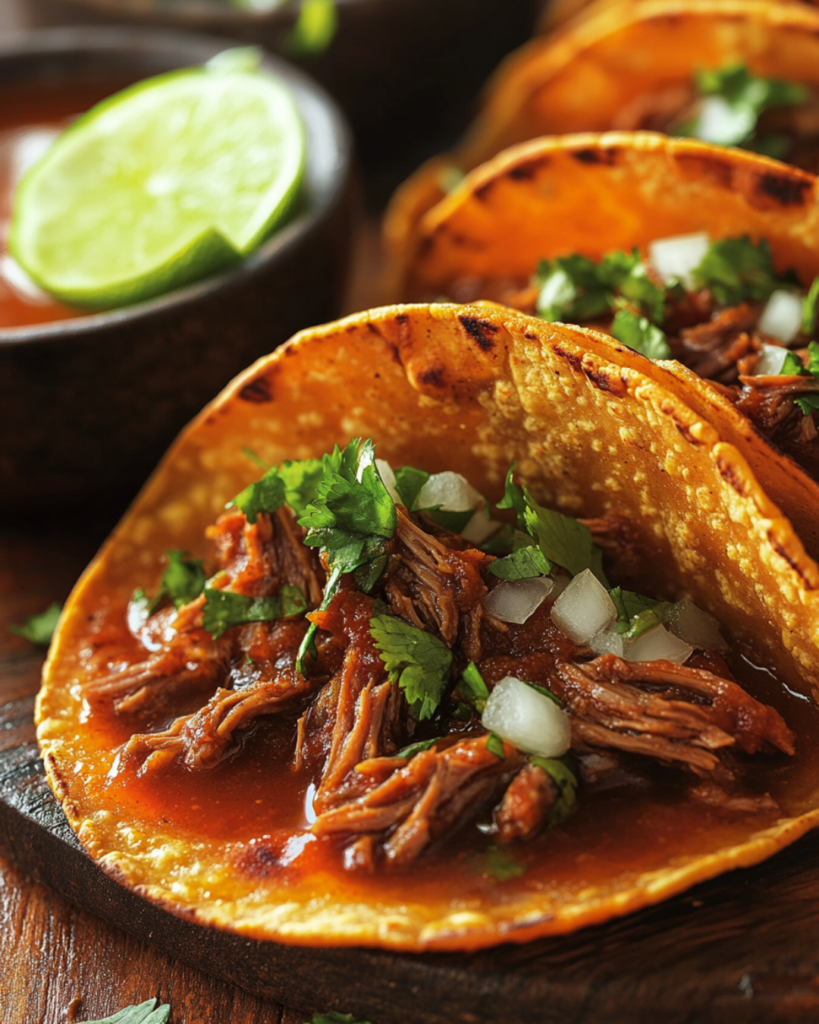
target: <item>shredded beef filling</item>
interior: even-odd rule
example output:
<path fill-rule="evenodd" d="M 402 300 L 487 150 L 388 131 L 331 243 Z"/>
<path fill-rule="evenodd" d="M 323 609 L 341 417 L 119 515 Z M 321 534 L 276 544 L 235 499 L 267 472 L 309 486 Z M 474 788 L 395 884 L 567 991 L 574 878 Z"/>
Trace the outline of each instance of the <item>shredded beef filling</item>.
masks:
<path fill-rule="evenodd" d="M 305 677 L 297 671 L 296 656 L 308 625 L 303 616 L 234 626 L 217 641 L 202 629 L 202 597 L 178 609 L 162 608 L 135 629 L 146 657 L 133 661 L 101 633 L 90 660 L 94 673 L 85 690 L 89 699 L 108 702 L 118 713 L 139 715 L 151 727 L 132 736 L 124 752 L 139 761 L 142 773 L 164 771 L 177 762 L 194 771 L 210 770 L 240 750 L 242 736 L 262 717 L 288 711 L 299 717 L 292 767 L 310 774 L 315 787 L 313 833 L 340 838 L 348 869 L 403 868 L 479 813 L 490 814 L 496 838 L 503 843 L 530 839 L 544 828 L 560 794 L 552 776 L 506 741 L 492 744 L 474 709 L 464 716 L 456 685 L 467 663 L 474 660 L 489 689 L 508 674 L 551 689 L 570 715 L 573 749 L 586 758 L 585 776 L 610 771 L 620 757 L 633 755 L 683 769 L 701 780 L 697 799 L 738 812 L 771 809 L 772 801 L 725 787 L 735 774 L 724 759 L 727 751 L 793 753 L 794 737 L 777 712 L 750 697 L 732 678 L 722 658 L 705 652 L 682 666 L 663 661 L 631 664 L 611 655 L 598 656 L 567 638 L 552 622 L 548 598 L 523 626 L 498 622 L 484 611 L 481 598 L 499 581 L 486 571 L 493 560 L 419 514 L 397 506 L 398 528 L 387 546 L 387 566 L 369 595 L 357 590 L 353 575 L 347 575 L 326 609 L 308 615 L 318 627 L 316 654 Z M 286 584 L 298 587 L 312 608 L 320 605 L 326 576 L 314 549 L 302 545 L 303 532 L 287 508 L 250 524 L 238 509 L 225 513 L 210 531 L 222 586 L 253 597 L 276 596 Z M 370 630 L 372 616 L 385 606 L 394 616 L 439 638 L 453 653 L 450 686 L 431 722 L 414 722 L 403 690 L 389 677 Z M 646 557 L 628 523 L 609 516 L 587 522 L 610 562 L 629 576 Z M 413 756 L 400 750 L 426 735 L 431 742 Z M 168 719 L 182 698 L 199 709 Z"/>

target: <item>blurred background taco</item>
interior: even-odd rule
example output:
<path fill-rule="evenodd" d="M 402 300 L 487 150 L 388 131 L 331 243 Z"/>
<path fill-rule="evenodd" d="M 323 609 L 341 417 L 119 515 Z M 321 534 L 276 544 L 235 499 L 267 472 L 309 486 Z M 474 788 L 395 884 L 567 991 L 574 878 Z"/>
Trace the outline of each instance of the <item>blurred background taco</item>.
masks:
<path fill-rule="evenodd" d="M 410 243 L 421 214 L 443 198 L 462 175 L 511 145 L 543 135 L 588 131 L 652 129 L 757 150 L 815 171 L 817 166 L 819 126 L 816 88 L 819 84 L 819 11 L 808 5 L 767 0 L 643 0 L 602 5 L 562 30 L 537 37 L 507 58 L 488 84 L 482 109 L 454 151 L 429 160 L 396 191 L 388 211 L 385 230 L 388 246 L 398 257 Z"/>
<path fill-rule="evenodd" d="M 297 943 L 377 945 L 403 949 L 467 949 L 573 930 L 654 903 L 706 877 L 768 856 L 819 821 L 819 794 L 813 760 L 819 717 L 810 694 L 819 683 L 819 569 L 736 447 L 677 393 L 651 377 L 652 363 L 598 333 L 486 306 L 422 305 L 377 309 L 305 332 L 237 378 L 184 432 L 74 590 L 54 638 L 37 704 L 38 736 L 49 780 L 80 840 L 105 871 L 179 915 L 250 936 Z"/>
<path fill-rule="evenodd" d="M 692 401 L 717 416 L 814 553 L 818 553 L 814 510 L 814 481 L 819 475 L 819 443 L 815 422 L 819 393 L 819 350 L 815 338 L 819 289 L 819 211 L 816 179 L 810 174 L 749 153 L 647 133 L 612 133 L 537 140 L 512 148 L 477 170 L 421 220 L 417 248 L 401 270 L 397 294 L 412 300 L 441 295 L 459 301 L 494 300 L 552 320 L 593 325 L 651 359 L 676 360 L 684 366 L 663 363 L 646 372 L 664 377 L 674 373 Z M 770 444 L 790 457 L 771 456 Z"/>

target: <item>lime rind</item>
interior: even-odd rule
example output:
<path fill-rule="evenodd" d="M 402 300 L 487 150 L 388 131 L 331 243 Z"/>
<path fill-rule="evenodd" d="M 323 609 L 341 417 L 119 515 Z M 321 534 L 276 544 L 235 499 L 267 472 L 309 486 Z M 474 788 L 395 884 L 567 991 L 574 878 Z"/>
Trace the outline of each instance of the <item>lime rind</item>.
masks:
<path fill-rule="evenodd" d="M 287 87 L 266 74 L 239 71 L 215 74 L 200 68 L 167 73 L 131 87 L 106 100 L 78 119 L 25 175 L 17 190 L 9 240 L 10 252 L 38 285 L 67 303 L 96 308 L 126 305 L 159 295 L 229 267 L 256 247 L 289 217 L 300 192 L 306 165 L 306 137 L 300 114 Z"/>

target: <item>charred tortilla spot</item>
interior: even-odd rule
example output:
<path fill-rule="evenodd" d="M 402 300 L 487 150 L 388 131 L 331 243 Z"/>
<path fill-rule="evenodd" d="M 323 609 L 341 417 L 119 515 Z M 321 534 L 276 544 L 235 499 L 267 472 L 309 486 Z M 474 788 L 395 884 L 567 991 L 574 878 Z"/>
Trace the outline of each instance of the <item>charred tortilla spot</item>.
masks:
<path fill-rule="evenodd" d="M 807 199 L 806 193 L 810 193 L 811 183 L 807 178 L 803 179 L 798 178 L 793 174 L 782 174 L 768 173 L 760 176 L 757 182 L 757 190 L 766 197 L 773 198 L 780 206 L 800 206 L 805 204 Z"/>
<path fill-rule="evenodd" d="M 475 189 L 473 195 L 474 193 L 475 198 L 482 202 L 485 202 L 494 185 L 494 178 Z"/>
<path fill-rule="evenodd" d="M 243 850 L 237 858 L 237 866 L 243 875 L 253 878 L 273 878 L 292 873 L 292 869 L 282 863 L 278 851 L 271 845 L 259 842 Z"/>
<path fill-rule="evenodd" d="M 442 389 L 446 387 L 446 376 L 444 368 L 439 365 L 428 367 L 418 373 L 417 379 L 421 385 Z"/>
<path fill-rule="evenodd" d="M 480 349 L 485 352 L 489 352 L 493 350 L 495 343 L 491 335 L 497 334 L 498 328 L 490 323 L 480 320 L 465 316 L 460 316 L 459 319 L 462 325 L 467 332 L 477 343 Z"/>
<path fill-rule="evenodd" d="M 592 366 L 581 366 L 581 368 L 591 383 L 599 390 L 610 393 L 616 397 L 621 397 L 626 394 L 627 389 L 624 385 L 618 373 L 613 374 L 603 368 L 599 368 Z"/>
<path fill-rule="evenodd" d="M 554 353 L 566 360 L 573 369 L 578 370 L 582 370 L 582 357 L 574 353 L 572 353 L 564 349 L 559 345 L 554 345 Z"/>
<path fill-rule="evenodd" d="M 408 314 L 397 314 L 395 317 L 395 322 L 399 324 L 404 324 L 408 322 L 409 318 Z"/>
<path fill-rule="evenodd" d="M 734 168 L 732 164 L 718 154 L 686 153 L 677 152 L 673 156 L 684 175 L 693 180 L 707 181 L 724 189 L 732 189 L 734 182 Z"/>
<path fill-rule="evenodd" d="M 245 401 L 260 404 L 272 401 L 272 394 L 269 380 L 265 377 L 260 377 L 242 387 L 239 393 L 239 397 Z"/>
<path fill-rule="evenodd" d="M 747 489 L 744 480 L 733 463 L 722 457 L 718 457 L 716 461 L 718 470 L 723 479 L 742 497 L 748 497 Z"/>
<path fill-rule="evenodd" d="M 571 155 L 579 162 L 586 164 L 601 164 L 611 166 L 617 163 L 617 152 L 614 148 L 603 149 L 590 147 L 573 151 Z"/>
<path fill-rule="evenodd" d="M 542 155 L 539 159 L 526 161 L 511 168 L 506 172 L 508 178 L 514 181 L 523 181 L 533 179 L 540 168 L 547 166 L 550 162 L 549 158 Z"/>
<path fill-rule="evenodd" d="M 771 545 L 779 556 L 783 559 L 798 576 L 807 590 L 817 589 L 804 573 L 800 565 L 779 542 L 773 530 L 767 530 L 767 537 Z"/>

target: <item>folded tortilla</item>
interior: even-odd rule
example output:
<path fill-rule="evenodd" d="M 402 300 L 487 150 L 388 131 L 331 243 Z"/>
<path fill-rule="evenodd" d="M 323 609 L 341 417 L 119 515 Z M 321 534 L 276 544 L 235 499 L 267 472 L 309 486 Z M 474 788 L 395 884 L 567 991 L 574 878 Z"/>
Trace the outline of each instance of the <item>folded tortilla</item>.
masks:
<path fill-rule="evenodd" d="M 819 685 L 819 570 L 738 449 L 645 360 L 600 334 L 482 306 L 406 305 L 373 310 L 305 332 L 243 373 L 184 431 L 74 590 L 65 609 L 48 657 L 37 705 L 38 734 L 48 778 L 81 842 L 105 872 L 176 914 L 253 937 L 303 944 L 360 944 L 405 949 L 470 949 L 574 930 L 654 903 L 721 872 L 765 859 L 819 822 L 819 787 L 812 758 L 819 720 L 811 695 Z M 287 776 L 243 776 L 242 757 L 226 761 L 199 785 L 183 772 L 166 778 L 127 770 L 120 750 L 135 725 L 97 706 L 84 691 L 87 668 L 109 629 L 120 629 L 135 588 L 156 593 L 168 549 L 207 557 L 206 530 L 236 494 L 260 474 L 242 450 L 269 464 L 320 455 L 353 437 L 372 437 L 381 458 L 435 472 L 456 468 L 493 501 L 499 499 L 510 462 L 540 503 L 578 517 L 619 516 L 629 523 L 656 590 L 671 599 L 687 595 L 716 617 L 765 700 L 778 708 L 797 736 L 795 757 L 761 754 L 755 783 L 778 801 L 778 810 L 763 815 L 702 805 L 683 787 L 608 791 L 603 819 L 579 812 L 535 842 L 527 874 L 486 875 L 454 837 L 431 861 L 420 860 L 408 874 L 350 874 L 329 869 L 325 860 L 297 869 L 310 833 L 296 830 L 274 856 L 271 845 L 292 823 L 275 827 L 276 797 L 288 787 Z M 268 806 L 257 824 L 251 809 L 264 798 Z"/>
<path fill-rule="evenodd" d="M 752 73 L 815 87 L 819 84 L 819 11 L 806 5 L 763 0 L 647 0 L 637 3 L 605 4 L 561 31 L 537 37 L 507 58 L 488 84 L 480 113 L 453 152 L 431 158 L 395 192 L 385 219 L 385 240 L 396 272 L 390 272 L 390 296 L 397 299 L 408 298 L 397 289 L 401 265 L 411 258 L 417 246 L 417 226 L 424 212 L 443 199 L 460 173 L 468 172 L 511 145 L 541 136 L 586 131 L 606 131 L 617 127 L 617 116 L 641 97 L 653 95 L 677 84 L 689 84 L 697 70 L 718 68 L 740 60 Z"/>

